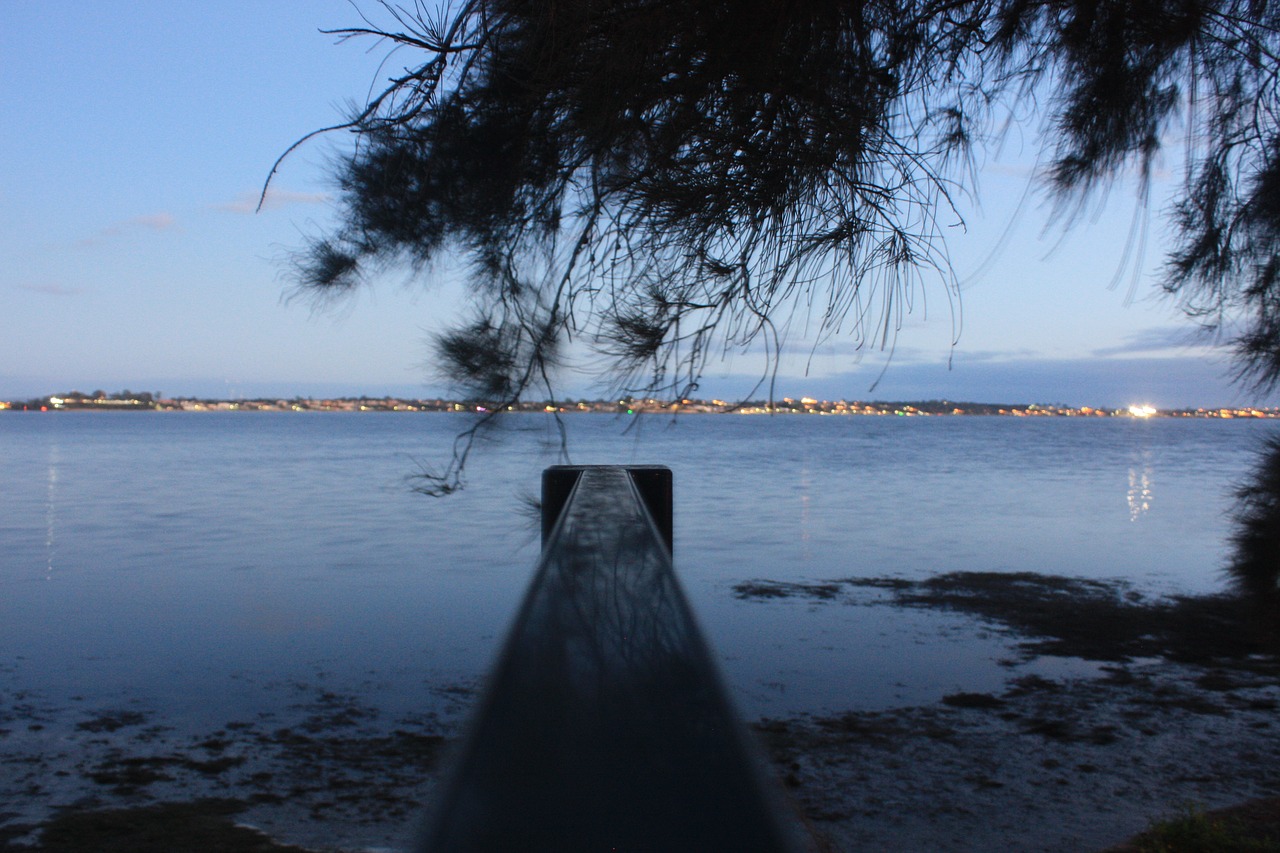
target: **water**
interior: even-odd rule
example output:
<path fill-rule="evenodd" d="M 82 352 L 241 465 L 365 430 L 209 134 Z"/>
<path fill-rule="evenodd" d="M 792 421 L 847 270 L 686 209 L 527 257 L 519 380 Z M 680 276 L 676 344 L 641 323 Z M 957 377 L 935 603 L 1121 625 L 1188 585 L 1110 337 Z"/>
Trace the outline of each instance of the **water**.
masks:
<path fill-rule="evenodd" d="M 514 416 L 502 440 L 476 450 L 465 491 L 441 501 L 414 495 L 405 479 L 422 462 L 442 462 L 463 420 L 449 414 L 59 413 L 0 416 L 0 695 L 37 708 L 141 706 L 160 713 L 169 725 L 199 729 L 283 706 L 314 688 L 353 694 L 389 714 L 458 712 L 457 691 L 476 685 L 498 645 L 534 567 L 536 529 L 522 509 L 545 465 L 556 463 L 557 436 L 544 415 Z M 675 471 L 676 568 L 742 710 L 753 717 L 931 702 L 952 690 L 996 689 L 1009 674 L 1010 643 L 960 616 L 830 602 L 738 600 L 732 586 L 751 579 L 810 580 L 863 576 L 921 578 L 944 571 L 1017 570 L 1131 580 L 1144 592 L 1203 592 L 1221 588 L 1229 493 L 1248 468 L 1269 424 L 1243 421 L 709 416 L 622 421 L 603 415 L 566 417 L 573 462 L 664 463 Z M 1080 671 L 1081 662 L 1041 660 L 1036 672 Z"/>

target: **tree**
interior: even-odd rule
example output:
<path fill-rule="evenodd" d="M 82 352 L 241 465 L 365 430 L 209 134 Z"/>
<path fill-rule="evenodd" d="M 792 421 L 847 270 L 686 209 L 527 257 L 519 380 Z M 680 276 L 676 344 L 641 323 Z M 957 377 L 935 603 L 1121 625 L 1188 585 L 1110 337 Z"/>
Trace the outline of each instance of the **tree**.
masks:
<path fill-rule="evenodd" d="M 404 263 L 421 272 L 448 255 L 469 263 L 473 313 L 435 342 L 444 369 L 476 398 L 507 405 L 535 389 L 554 398 L 556 368 L 571 341 L 591 347 L 620 393 L 682 397 L 693 393 L 709 357 L 755 344 L 776 358 L 790 320 L 803 314 L 822 330 L 885 347 L 932 281 L 954 308 L 957 297 L 940 222 L 955 217 L 951 199 L 972 189 L 973 154 L 1013 121 L 1036 122 L 1049 146 L 1048 192 L 1067 208 L 1133 166 L 1145 182 L 1157 154 L 1179 128 L 1187 141 L 1183 194 L 1172 214 L 1180 239 L 1165 267 L 1164 288 L 1202 323 L 1232 329 L 1241 378 L 1269 388 L 1280 381 L 1280 96 L 1280 10 L 1262 0 L 614 0 L 467 0 L 454 9 L 400 8 L 383 1 L 388 23 L 336 31 L 343 38 L 373 36 L 414 57 L 404 71 L 335 129 L 352 132 L 357 146 L 337 167 L 343 223 L 295 256 L 298 284 L 318 296 L 341 295 L 387 265 Z"/>
<path fill-rule="evenodd" d="M 1235 528 L 1232 539 L 1233 552 L 1228 568 L 1236 587 L 1245 593 L 1253 608 L 1260 633 L 1272 647 L 1280 648 L 1280 436 L 1273 436 L 1267 441 L 1251 480 L 1237 491 L 1237 504 L 1235 510 Z"/>

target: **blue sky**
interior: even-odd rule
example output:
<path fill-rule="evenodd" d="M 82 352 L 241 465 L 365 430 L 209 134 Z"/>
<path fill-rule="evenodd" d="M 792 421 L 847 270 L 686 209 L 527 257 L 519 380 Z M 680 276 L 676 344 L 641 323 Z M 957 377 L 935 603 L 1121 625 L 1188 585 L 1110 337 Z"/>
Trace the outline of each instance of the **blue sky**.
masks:
<path fill-rule="evenodd" d="M 282 258 L 335 217 L 324 168 L 345 142 L 340 137 L 308 144 L 284 163 L 262 213 L 251 209 L 272 162 L 295 138 L 338 119 L 344 107 L 398 67 L 395 59 L 379 73 L 383 53 L 364 43 L 339 44 L 318 30 L 358 24 L 357 12 L 344 0 L 109 3 L 8 0 L 0 5 L 0 128 L 0 400 L 95 388 L 163 391 L 166 395 L 435 394 L 447 390 L 431 372 L 425 339 L 452 315 L 457 286 L 392 273 L 355 298 L 327 311 L 288 298 Z M 1156 181 L 1150 229 L 1140 265 L 1126 260 L 1134 208 L 1133 194 L 1120 185 L 1102 207 L 1089 207 L 1065 233 L 1034 194 L 1027 199 L 1037 145 L 1015 134 L 983 163 L 979 197 L 966 203 L 948 246 L 962 284 L 962 333 L 952 348 L 952 319 L 942 290 L 933 288 L 902 329 L 887 372 L 884 353 L 836 339 L 816 345 L 796 332 L 776 387 L 779 395 L 856 399 L 945 399 L 1111 405 L 1146 402 L 1165 407 L 1263 402 L 1229 383 L 1226 355 L 1196 343 L 1191 324 L 1155 295 L 1154 276 L 1161 258 L 1160 201 L 1172 188 L 1169 164 Z M 707 397 L 746 394 L 760 368 L 751 355 L 711 365 L 703 389 Z M 565 387 L 575 397 L 603 391 L 572 374 Z"/>

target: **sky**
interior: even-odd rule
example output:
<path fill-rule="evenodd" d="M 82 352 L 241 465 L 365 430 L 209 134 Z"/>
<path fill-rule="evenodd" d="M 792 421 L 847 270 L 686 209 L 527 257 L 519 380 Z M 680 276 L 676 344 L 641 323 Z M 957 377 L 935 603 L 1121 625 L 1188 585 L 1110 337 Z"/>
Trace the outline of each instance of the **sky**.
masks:
<path fill-rule="evenodd" d="M 410 61 L 366 41 L 341 43 L 321 30 L 361 24 L 356 8 L 344 0 L 63 2 L 59 0 L 2 0 L 0 9 L 0 257 L 0 400 L 100 389 L 162 392 L 165 396 L 270 397 L 358 395 L 436 396 L 450 389 L 431 368 L 428 340 L 459 308 L 457 283 L 392 271 L 349 300 L 322 309 L 289 293 L 287 254 L 337 221 L 329 167 L 350 139 L 336 134 L 305 145 L 285 160 L 259 213 L 253 207 L 274 160 L 301 135 L 341 120 L 346 106 Z M 773 388 L 776 395 L 858 400 L 939 400 L 1116 406 L 1142 402 L 1164 408 L 1275 403 L 1230 383 L 1231 361 L 1157 292 L 1163 200 L 1176 188 L 1176 164 L 1158 170 L 1145 240 L 1133 240 L 1136 195 L 1123 183 L 1062 226 L 1035 191 L 1036 141 L 1013 134 L 982 160 L 977 197 L 964 199 L 946 242 L 960 285 L 959 315 L 953 315 L 942 287 L 927 286 L 889 352 L 840 338 L 814 342 L 799 323 Z M 746 353 L 709 365 L 700 395 L 736 398 L 751 393 L 761 372 L 758 355 Z M 604 395 L 606 389 L 582 373 L 562 378 L 569 397 Z"/>

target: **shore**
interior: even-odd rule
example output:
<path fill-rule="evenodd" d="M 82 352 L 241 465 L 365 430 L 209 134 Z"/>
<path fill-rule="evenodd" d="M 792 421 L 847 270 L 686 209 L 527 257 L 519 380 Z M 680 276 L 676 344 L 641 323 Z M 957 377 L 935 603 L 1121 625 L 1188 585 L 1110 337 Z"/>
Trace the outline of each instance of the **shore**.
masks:
<path fill-rule="evenodd" d="M 734 588 L 740 599 L 803 597 L 825 606 L 941 608 L 971 615 L 975 631 L 1003 633 L 1023 658 L 1047 654 L 1102 661 L 1098 676 L 1067 681 L 1013 674 L 1000 691 L 950 694 L 937 704 L 871 712 L 759 720 L 753 724 L 806 826 L 827 850 L 883 849 L 1088 851 L 1111 847 L 1191 805 L 1213 809 L 1280 795 L 1280 670 L 1275 657 L 1250 646 L 1242 610 L 1223 597 L 1148 600 L 1122 583 L 1017 574 L 966 573 L 909 582 L 891 578 L 836 579 L 808 585 L 756 580 Z M 433 717 L 388 719 L 356 698 L 302 685 L 288 716 L 232 721 L 209 732 L 178 733 L 153 708 L 46 708 L 17 696 L 0 716 L 0 849 L 41 851 L 190 849 L 358 851 L 407 849 L 457 725 Z M 460 707 L 472 699 L 467 687 L 450 686 Z"/>

